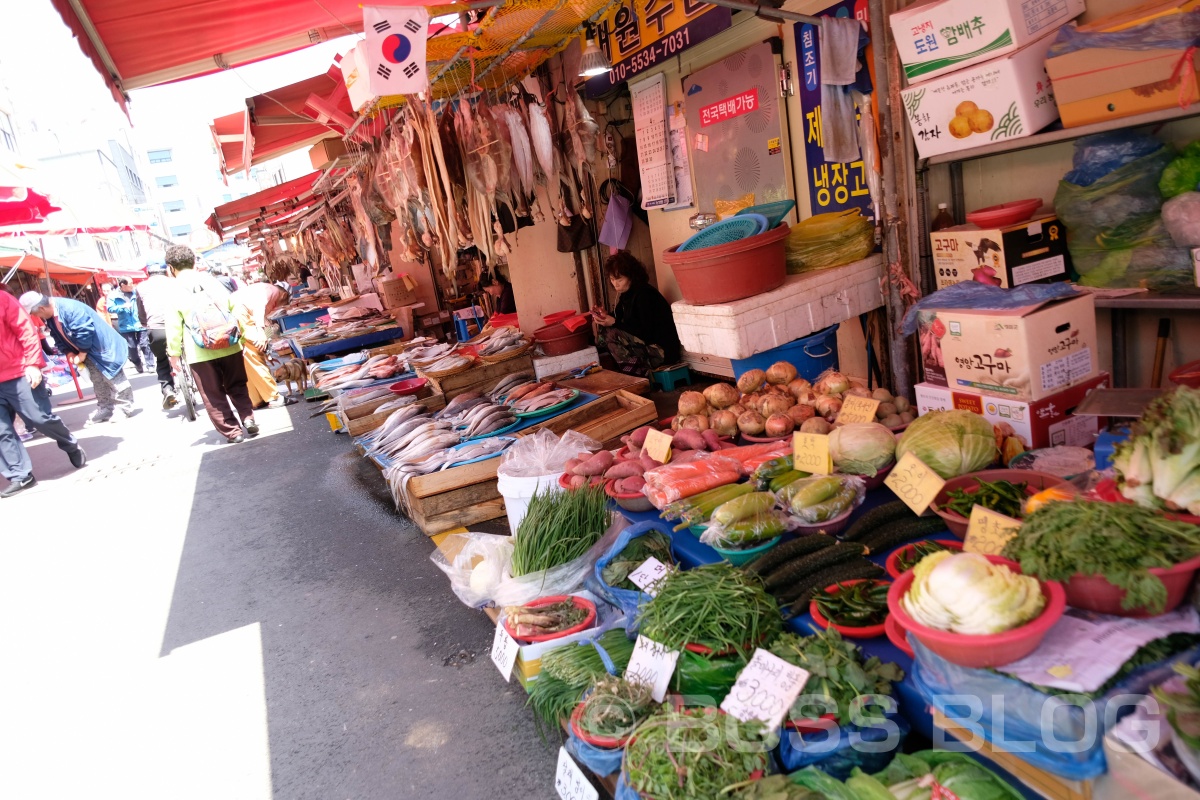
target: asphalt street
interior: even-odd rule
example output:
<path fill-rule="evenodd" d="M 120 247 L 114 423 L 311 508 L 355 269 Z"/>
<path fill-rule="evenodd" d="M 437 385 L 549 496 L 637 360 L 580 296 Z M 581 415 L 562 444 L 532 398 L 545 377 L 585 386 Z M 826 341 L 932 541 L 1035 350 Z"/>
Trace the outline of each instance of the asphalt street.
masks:
<path fill-rule="evenodd" d="M 460 798 L 552 798 L 557 743 L 541 740 L 519 684 L 505 684 L 487 655 L 494 628 L 483 614 L 462 606 L 429 558 L 434 546 L 413 524 L 393 510 L 382 477 L 305 404 L 258 412 L 262 436 L 240 445 L 225 445 L 203 415 L 196 423 L 162 411 L 152 375 L 133 376 L 140 412 L 132 418 L 83 430 L 92 402 L 61 406 L 59 413 L 85 444 L 91 464 L 77 472 L 53 443 L 39 437 L 28 443 L 39 486 L 0 503 L 0 640 L 7 658 L 2 694 L 0 797 L 58 799 L 100 796 L 161 800 Z"/>

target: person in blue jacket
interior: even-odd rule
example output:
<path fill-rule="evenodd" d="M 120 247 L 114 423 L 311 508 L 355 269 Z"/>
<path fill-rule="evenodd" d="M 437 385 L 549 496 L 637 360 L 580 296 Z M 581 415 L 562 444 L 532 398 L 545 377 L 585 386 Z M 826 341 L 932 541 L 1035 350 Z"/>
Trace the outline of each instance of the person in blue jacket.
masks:
<path fill-rule="evenodd" d="M 28 313 L 44 321 L 59 349 L 75 365 L 87 367 L 96 397 L 96 408 L 85 423 L 85 427 L 112 420 L 117 406 L 127 418 L 136 414 L 130 382 L 124 373 L 124 365 L 128 357 L 128 346 L 121 334 L 103 319 L 96 310 L 81 302 L 61 297 L 48 297 L 31 290 L 20 297 L 19 302 Z"/>
<path fill-rule="evenodd" d="M 114 321 L 118 331 L 125 340 L 129 348 L 129 359 L 138 373 L 156 370 L 155 359 L 150 349 L 148 330 L 144 324 L 145 313 L 139 294 L 134 288 L 131 280 L 123 276 L 118 282 L 118 291 L 109 293 L 107 301 L 107 311 Z"/>

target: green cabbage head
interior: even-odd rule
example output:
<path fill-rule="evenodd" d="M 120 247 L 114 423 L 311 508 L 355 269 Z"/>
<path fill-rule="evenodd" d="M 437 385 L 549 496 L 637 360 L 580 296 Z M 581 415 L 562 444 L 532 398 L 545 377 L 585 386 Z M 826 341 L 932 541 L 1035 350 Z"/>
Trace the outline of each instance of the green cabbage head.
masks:
<path fill-rule="evenodd" d="M 948 479 L 985 468 L 996 460 L 998 453 L 993 426 L 981 416 L 965 410 L 930 411 L 914 420 L 901 436 L 895 454 L 898 461 L 906 452 L 911 452 L 943 478 Z"/>

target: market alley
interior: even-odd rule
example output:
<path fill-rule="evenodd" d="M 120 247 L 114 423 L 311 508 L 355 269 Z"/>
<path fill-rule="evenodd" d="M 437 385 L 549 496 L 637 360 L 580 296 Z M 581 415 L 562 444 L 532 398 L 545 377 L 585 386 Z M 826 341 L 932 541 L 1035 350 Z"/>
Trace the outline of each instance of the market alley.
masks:
<path fill-rule="evenodd" d="M 517 683 L 498 691 L 488 651 L 494 629 L 485 616 L 463 607 L 429 559 L 430 543 L 409 521 L 393 512 L 379 472 L 349 450 L 307 403 L 259 413 L 262 436 L 241 445 L 225 445 L 203 416 L 195 423 L 159 411 L 153 376 L 132 377 L 141 412 L 132 418 L 83 430 L 92 402 L 60 406 L 59 413 L 87 448 L 91 463 L 76 473 L 54 443 L 40 437 L 28 443 L 39 486 L 0 504 L 0 600 L 6 609 L 2 633 L 8 660 L 4 690 L 6 767 L 0 778 L 0 797 L 92 797 L 98 792 L 132 798 L 215 799 L 552 797 L 556 746 L 542 743 Z"/>

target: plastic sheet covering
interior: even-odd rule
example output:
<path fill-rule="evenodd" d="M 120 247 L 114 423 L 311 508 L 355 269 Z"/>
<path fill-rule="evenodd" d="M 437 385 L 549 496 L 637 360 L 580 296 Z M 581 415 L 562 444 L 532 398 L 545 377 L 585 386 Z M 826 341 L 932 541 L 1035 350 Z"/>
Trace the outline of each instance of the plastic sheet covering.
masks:
<path fill-rule="evenodd" d="M 729 528 L 717 522 L 709 522 L 699 540 L 706 545 L 730 549 L 748 549 L 764 543 L 768 540 L 780 535 L 790 527 L 787 515 L 775 509 L 756 513 L 735 523 Z"/>
<path fill-rule="evenodd" d="M 1016 679 L 992 671 L 958 666 L 943 659 L 909 636 L 915 655 L 910 674 L 914 685 L 923 699 L 965 728 L 993 743 L 995 732 L 1003 732 L 1004 742 L 1000 745 L 1036 767 L 1074 781 L 1098 777 L 1107 770 L 1102 744 L 1105 732 L 1120 718 L 1131 712 L 1149 688 L 1173 676 L 1172 664 L 1180 662 L 1191 664 L 1200 659 L 1200 646 L 1180 653 L 1167 660 L 1134 671 L 1093 703 L 1078 695 L 1051 695 Z"/>
<path fill-rule="evenodd" d="M 567 461 L 585 451 L 594 452 L 600 448 L 600 443 L 581 433 L 571 430 L 566 431 L 561 437 L 546 429 L 541 429 L 532 435 L 522 437 L 505 452 L 498 468 L 498 474 L 514 477 L 537 477 L 562 473 Z"/>
<path fill-rule="evenodd" d="M 786 506 L 789 518 L 796 524 L 811 525 L 826 522 L 844 513 L 848 509 L 856 508 L 864 502 L 866 494 L 865 480 L 859 476 L 836 475 L 842 482 L 842 488 L 825 501 L 797 509 L 792 507 L 791 502 L 795 495 L 810 485 L 827 480 L 832 476 L 816 476 L 800 479 L 789 484 L 779 491 L 779 503 Z"/>
<path fill-rule="evenodd" d="M 782 731 L 778 758 L 784 770 L 789 773 L 810 766 L 814 766 L 833 777 L 842 780 L 848 778 L 856 767 L 870 774 L 882 770 L 901 748 L 912 727 L 894 706 L 889 714 L 864 714 L 864 722 L 870 723 L 862 726 L 851 724 L 839 726 L 831 722 L 826 730 L 817 733 L 803 734 L 793 730 Z"/>
<path fill-rule="evenodd" d="M 787 267 L 787 273 L 792 274 L 843 265 L 865 258 L 874 248 L 874 227 L 870 220 L 863 216 L 859 208 L 813 216 L 793 226 L 785 242 Z"/>
<path fill-rule="evenodd" d="M 922 311 L 938 309 L 973 309 L 1006 310 L 1076 296 L 1079 292 L 1068 283 L 1025 285 L 1009 289 L 966 281 L 937 291 L 920 299 L 907 310 L 901 324 L 901 332 L 907 336 L 916 333 L 918 328 L 918 316 Z"/>
<path fill-rule="evenodd" d="M 577 761 L 598 776 L 605 777 L 618 771 L 621 767 L 624 752 L 624 748 L 609 749 L 599 748 L 585 742 L 577 737 L 573 731 L 569 731 L 567 741 L 565 745 L 567 750 Z"/>
<path fill-rule="evenodd" d="M 1047 54 L 1048 59 L 1084 49 L 1097 48 L 1107 48 L 1142 51 L 1159 49 L 1184 50 L 1194 45 L 1200 34 L 1200 10 L 1187 13 L 1163 15 L 1144 24 L 1109 32 L 1080 30 L 1072 25 L 1064 25 L 1059 29 L 1057 37 Z"/>
<path fill-rule="evenodd" d="M 1162 147 L 1162 142 L 1151 136 L 1126 130 L 1084 136 L 1077 141 L 1073 156 L 1073 168 L 1064 176 L 1064 180 L 1075 185 L 1086 187 L 1126 164 L 1155 152 Z"/>
<path fill-rule="evenodd" d="M 1180 247 L 1200 247 L 1200 192 L 1189 192 L 1176 196 L 1164 203 L 1162 212 L 1164 223 L 1175 244 Z"/>
<path fill-rule="evenodd" d="M 1158 185 L 1159 177 L 1175 155 L 1169 148 L 1164 147 L 1146 156 L 1134 160 L 1110 172 L 1087 187 L 1063 181 L 1059 185 L 1054 202 L 1059 217 L 1066 226 L 1074 270 L 1082 285 L 1098 287 L 1167 287 L 1194 282 L 1190 254 L 1184 249 L 1176 247 L 1161 218 L 1162 199 Z"/>

